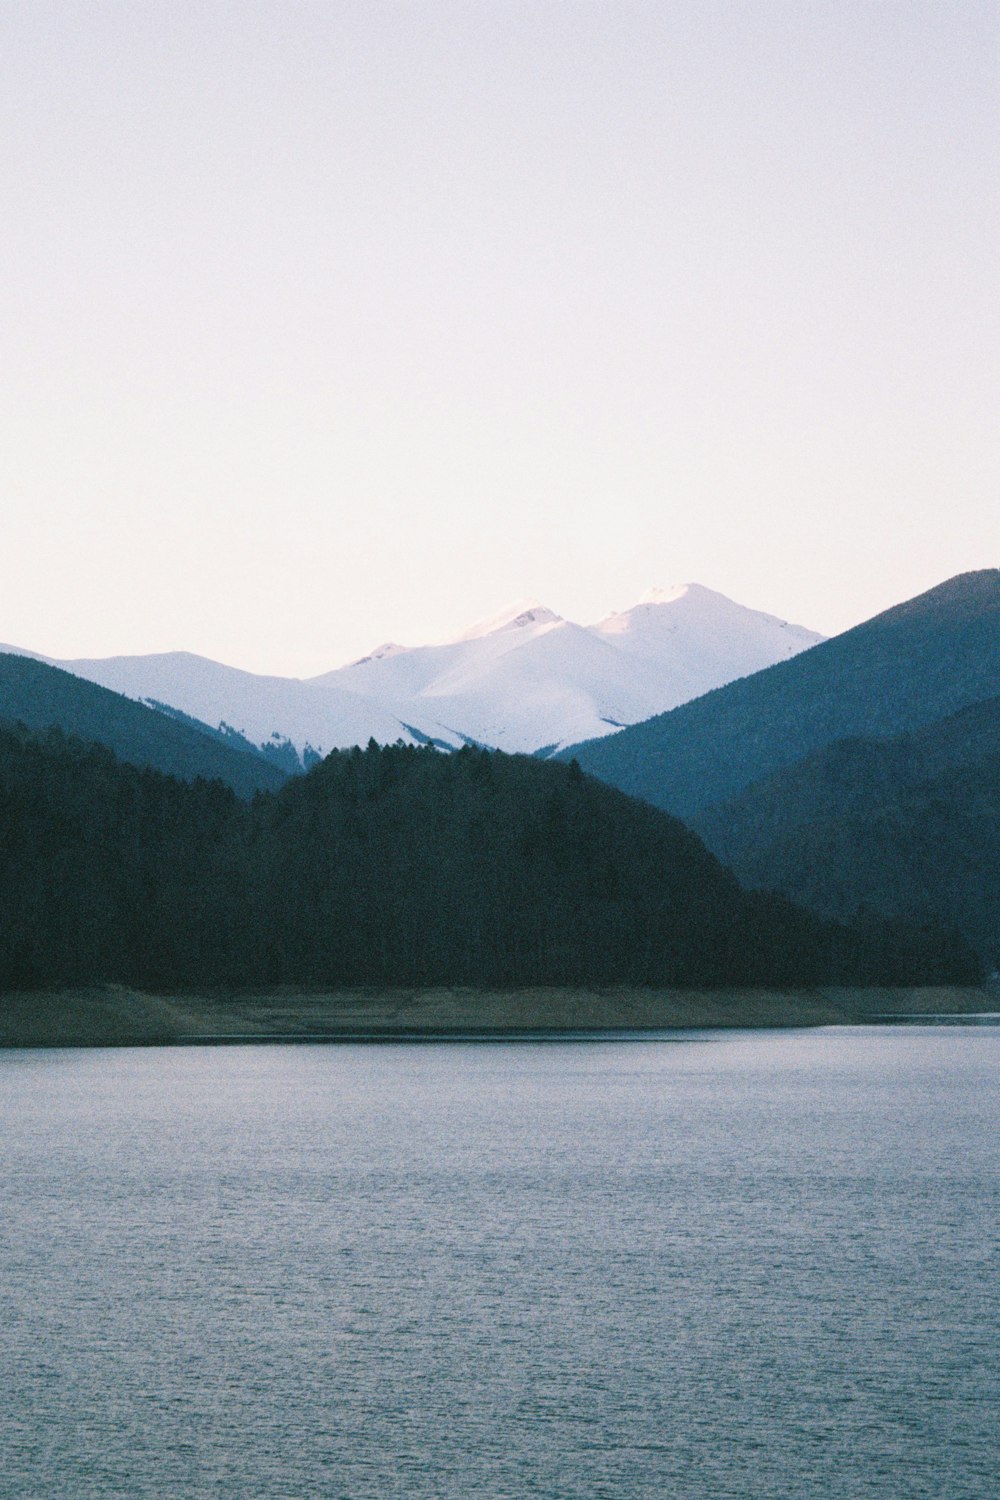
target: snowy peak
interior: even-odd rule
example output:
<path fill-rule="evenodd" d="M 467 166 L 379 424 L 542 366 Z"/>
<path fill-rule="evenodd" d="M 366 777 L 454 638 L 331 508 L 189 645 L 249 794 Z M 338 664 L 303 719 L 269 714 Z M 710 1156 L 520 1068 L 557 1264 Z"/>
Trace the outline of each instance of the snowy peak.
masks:
<path fill-rule="evenodd" d="M 468 740 L 512 752 L 536 753 L 609 734 L 796 654 L 821 640 L 818 634 L 742 606 L 698 583 L 651 589 L 632 607 L 586 628 L 565 619 L 536 599 L 522 599 L 445 643 L 406 648 L 389 641 L 351 664 L 305 681 L 258 675 L 185 653 L 56 662 L 64 669 L 131 697 L 176 710 L 211 726 L 229 725 L 257 745 L 290 744 L 301 758 L 374 740 L 459 746 Z"/>
<path fill-rule="evenodd" d="M 349 663 L 349 667 L 358 667 L 377 662 L 404 652 L 407 648 L 392 642 L 388 642 L 377 647 L 368 654 Z"/>
<path fill-rule="evenodd" d="M 700 590 L 700 585 L 674 585 L 667 588 L 652 587 L 645 592 L 637 602 L 637 605 L 673 603 L 683 598 L 691 589 Z"/>
<path fill-rule="evenodd" d="M 533 635 L 538 629 L 562 623 L 562 617 L 537 600 L 521 599 L 498 614 L 475 623 L 467 630 L 445 645 L 477 640 L 505 631 L 530 631 Z"/>
<path fill-rule="evenodd" d="M 686 584 L 662 588 L 651 588 L 628 610 L 612 613 L 590 628 L 595 633 L 605 636 L 640 635 L 654 629 L 660 632 L 682 630 L 744 638 L 776 628 L 801 636 L 809 644 L 816 644 L 823 638 L 816 633 L 773 616 L 738 604 L 722 594 L 698 584 Z"/>
<path fill-rule="evenodd" d="M 688 584 L 665 589 L 650 589 L 632 609 L 610 615 L 591 629 L 624 655 L 657 666 L 663 703 L 658 713 L 799 653 L 824 639 L 819 634 L 764 613 L 747 608 L 702 585 Z"/>
<path fill-rule="evenodd" d="M 723 594 L 696 583 L 683 583 L 665 587 L 655 586 L 648 589 L 629 610 L 611 613 L 591 628 L 602 633 L 614 633 L 625 628 L 640 612 L 648 618 L 657 617 L 664 621 L 685 616 L 696 616 L 702 619 L 721 618 L 734 618 L 759 614 L 736 603 Z M 775 617 L 761 616 L 770 619 Z"/>
<path fill-rule="evenodd" d="M 649 590 L 636 605 L 591 627 L 576 626 L 537 600 L 523 599 L 445 643 L 396 652 L 382 660 L 371 658 L 315 680 L 316 684 L 338 685 L 367 698 L 404 723 L 436 739 L 467 739 L 509 751 L 534 752 L 608 734 L 782 659 L 819 641 L 819 636 L 748 609 L 701 585 L 684 584 Z"/>

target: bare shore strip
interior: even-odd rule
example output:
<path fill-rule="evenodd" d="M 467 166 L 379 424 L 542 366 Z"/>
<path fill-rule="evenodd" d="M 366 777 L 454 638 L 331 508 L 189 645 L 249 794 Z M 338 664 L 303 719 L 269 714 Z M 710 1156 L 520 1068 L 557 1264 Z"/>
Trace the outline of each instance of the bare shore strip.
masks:
<path fill-rule="evenodd" d="M 164 995 L 108 986 L 59 992 L 24 992 L 0 996 L 0 1047 L 144 1046 L 309 1041 L 319 1042 L 519 1039 L 624 1035 L 678 1029 L 803 1027 L 943 1015 L 956 1017 L 1000 1010 L 997 993 L 983 988 L 821 988 L 788 990 L 572 989 L 481 990 L 444 988 L 312 992 L 293 990 L 237 995 Z"/>

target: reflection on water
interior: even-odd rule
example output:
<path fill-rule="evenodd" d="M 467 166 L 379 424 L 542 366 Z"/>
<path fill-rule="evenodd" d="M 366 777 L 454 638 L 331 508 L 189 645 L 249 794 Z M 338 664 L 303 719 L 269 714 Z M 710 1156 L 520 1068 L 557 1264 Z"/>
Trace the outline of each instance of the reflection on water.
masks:
<path fill-rule="evenodd" d="M 374 1047 L 268 1047 L 0 1054 L 2 1497 L 403 1497 L 408 1499 L 642 1497 L 936 1497 L 947 1500 L 1000 1495 L 997 1268 L 1000 1031 L 987 1026 L 718 1035 L 681 1046 L 647 1043 Z"/>

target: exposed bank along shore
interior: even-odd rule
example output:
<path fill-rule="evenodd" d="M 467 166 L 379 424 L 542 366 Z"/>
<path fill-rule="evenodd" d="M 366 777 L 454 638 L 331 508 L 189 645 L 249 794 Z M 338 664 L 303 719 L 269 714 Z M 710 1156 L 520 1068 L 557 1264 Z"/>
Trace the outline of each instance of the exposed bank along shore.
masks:
<path fill-rule="evenodd" d="M 674 1029 L 803 1027 L 937 1016 L 961 1016 L 1000 1010 L 1000 997 L 991 987 L 734 989 L 549 988 L 472 990 L 459 988 L 361 989 L 315 992 L 291 989 L 252 994 L 155 994 L 118 986 L 52 992 L 19 992 L 0 996 L 0 1047 L 51 1047 L 181 1045 L 309 1041 L 315 1042 L 527 1039 L 641 1034 Z"/>

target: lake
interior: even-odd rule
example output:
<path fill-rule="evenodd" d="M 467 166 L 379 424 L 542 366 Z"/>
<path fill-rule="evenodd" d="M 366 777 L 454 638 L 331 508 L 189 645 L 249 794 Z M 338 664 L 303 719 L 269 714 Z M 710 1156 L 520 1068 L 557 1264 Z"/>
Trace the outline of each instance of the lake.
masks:
<path fill-rule="evenodd" d="M 0 1494 L 4 1497 L 224 1497 L 607 1500 L 676 1497 L 993 1500 L 1000 1492 L 1000 1087 L 1000 1027 L 955 1025 L 704 1034 L 643 1042 L 229 1047 L 0 1053 L 0 1330 Z"/>

